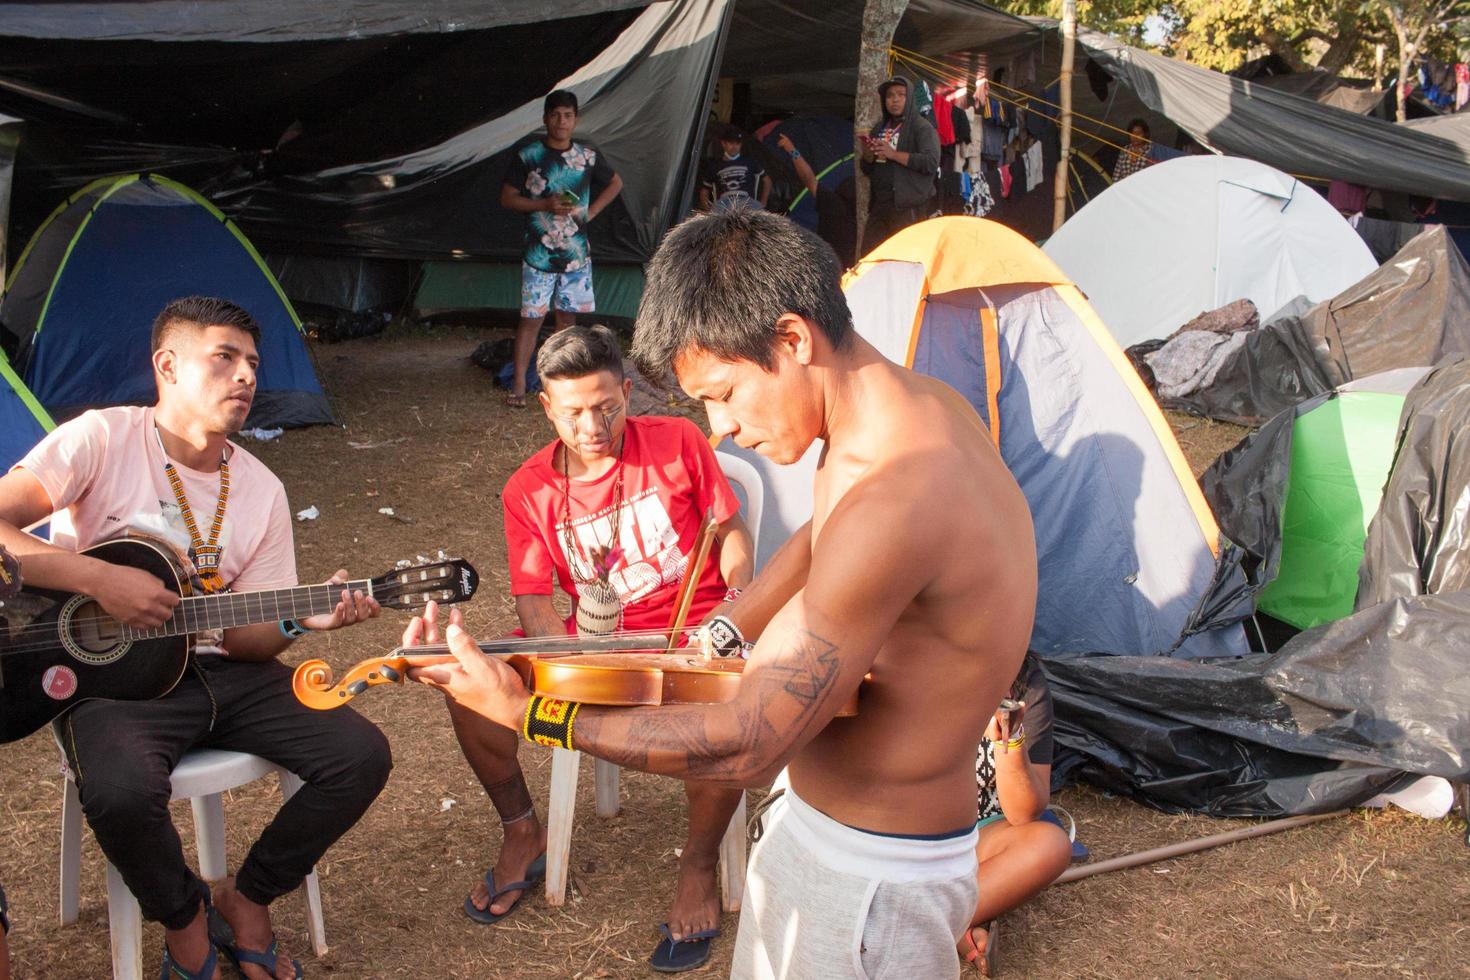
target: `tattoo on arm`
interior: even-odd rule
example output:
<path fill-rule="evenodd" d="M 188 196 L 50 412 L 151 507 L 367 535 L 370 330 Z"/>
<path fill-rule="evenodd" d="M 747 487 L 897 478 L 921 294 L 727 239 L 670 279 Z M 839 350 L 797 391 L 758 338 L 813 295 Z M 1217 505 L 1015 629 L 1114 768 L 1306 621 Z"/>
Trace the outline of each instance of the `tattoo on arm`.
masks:
<path fill-rule="evenodd" d="M 836 709 L 837 679 L 842 668 L 836 644 L 808 630 L 799 630 L 789 648 L 745 677 L 739 699 L 728 705 L 716 707 L 695 706 L 642 709 L 582 709 L 578 716 L 575 743 L 590 753 L 629 768 L 698 779 L 737 782 L 760 775 L 793 743 L 802 740 L 816 722 L 828 720 Z"/>

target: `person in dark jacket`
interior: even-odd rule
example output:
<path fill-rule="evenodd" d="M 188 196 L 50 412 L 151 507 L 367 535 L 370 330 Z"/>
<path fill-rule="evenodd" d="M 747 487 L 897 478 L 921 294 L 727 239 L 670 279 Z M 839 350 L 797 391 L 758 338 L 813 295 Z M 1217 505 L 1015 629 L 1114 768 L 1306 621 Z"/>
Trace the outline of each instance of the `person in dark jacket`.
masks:
<path fill-rule="evenodd" d="M 863 139 L 862 168 L 870 177 L 872 196 L 862 249 L 864 255 L 899 230 L 924 218 L 928 213 L 934 199 L 939 157 L 939 138 L 934 126 L 920 115 L 910 95 L 910 84 L 907 78 L 896 76 L 885 81 L 877 88 L 884 115 Z"/>

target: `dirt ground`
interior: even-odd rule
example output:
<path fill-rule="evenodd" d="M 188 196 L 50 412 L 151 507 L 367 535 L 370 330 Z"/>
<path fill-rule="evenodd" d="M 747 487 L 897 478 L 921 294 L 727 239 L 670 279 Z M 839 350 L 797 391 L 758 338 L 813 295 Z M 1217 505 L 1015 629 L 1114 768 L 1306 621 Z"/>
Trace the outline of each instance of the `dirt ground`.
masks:
<path fill-rule="evenodd" d="M 601 820 L 592 810 L 590 761 L 585 760 L 573 847 L 573 893 L 564 907 L 552 909 L 539 892 L 498 926 L 473 925 L 459 910 L 465 893 L 490 863 L 500 835 L 488 804 L 459 755 L 441 700 L 425 689 L 376 688 L 354 703 L 392 739 L 396 766 L 386 790 L 363 821 L 328 852 L 320 867 L 330 953 L 319 961 L 307 954 L 302 901 L 290 895 L 275 910 L 282 939 L 314 977 L 641 978 L 667 907 L 685 819 L 680 788 L 674 780 L 625 772 L 621 815 Z M 1364 811 L 1310 827 L 1173 861 L 1054 888 L 1000 924 L 999 966 L 1006 977 L 1465 976 L 1470 957 L 1470 853 L 1460 821 L 1427 822 L 1397 811 Z M 294 511 L 316 505 L 321 517 L 294 525 L 303 580 L 319 580 L 343 564 L 356 575 L 380 574 L 396 560 L 441 548 L 474 561 L 482 576 L 481 595 L 464 609 L 472 631 L 490 634 L 512 626 L 497 492 L 516 465 L 550 437 L 539 412 L 511 410 L 467 356 L 486 331 L 440 327 L 314 348 L 344 426 L 290 432 L 276 442 L 250 445 L 285 482 Z M 13 906 L 12 954 L 17 978 L 107 977 L 109 956 L 103 860 L 89 832 L 84 841 L 81 920 L 72 927 L 57 925 L 57 863 L 62 783 L 53 739 L 44 731 L 0 751 L 0 876 Z M 1082 787 L 1059 794 L 1097 860 L 1219 831 L 1245 822 L 1167 815 Z M 299 642 L 290 658 L 324 657 L 340 670 L 391 646 L 404 618 L 391 612 L 377 623 Z M 279 804 L 277 787 L 263 780 L 229 794 L 225 810 L 232 867 Z M 1243 433 L 1231 426 L 1171 415 L 1196 472 Z M 544 802 L 550 766 L 549 752 L 522 751 L 534 795 Z M 723 975 L 728 965 L 736 919 L 730 915 L 703 976 Z M 156 976 L 162 931 L 150 924 L 145 931 L 146 966 Z M 192 848 L 189 808 L 175 803 L 175 820 Z"/>

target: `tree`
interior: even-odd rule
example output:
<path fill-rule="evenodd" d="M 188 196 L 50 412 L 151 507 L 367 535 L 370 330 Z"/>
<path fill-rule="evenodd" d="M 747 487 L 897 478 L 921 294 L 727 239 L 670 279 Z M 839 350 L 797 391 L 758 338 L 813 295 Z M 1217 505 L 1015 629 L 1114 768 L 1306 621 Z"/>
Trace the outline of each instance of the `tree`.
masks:
<path fill-rule="evenodd" d="M 866 0 L 862 23 L 854 117 L 855 125 L 854 148 L 857 160 L 862 158 L 863 150 L 858 133 L 867 133 L 879 118 L 877 87 L 888 75 L 889 53 L 897 27 L 906 9 L 908 0 Z M 861 253 L 870 200 L 870 184 L 861 166 L 855 169 L 856 183 L 856 230 L 858 249 Z"/>
<path fill-rule="evenodd" d="M 1428 44 L 1433 38 L 1441 42 L 1435 47 L 1442 48 L 1446 44 L 1453 45 L 1470 20 L 1470 3 L 1465 0 L 1365 0 L 1362 6 L 1363 14 L 1376 13 L 1387 21 L 1397 42 L 1399 57 L 1399 69 L 1396 88 L 1397 121 L 1406 121 L 1406 85 L 1411 75 L 1414 59 L 1419 55 L 1429 53 Z"/>

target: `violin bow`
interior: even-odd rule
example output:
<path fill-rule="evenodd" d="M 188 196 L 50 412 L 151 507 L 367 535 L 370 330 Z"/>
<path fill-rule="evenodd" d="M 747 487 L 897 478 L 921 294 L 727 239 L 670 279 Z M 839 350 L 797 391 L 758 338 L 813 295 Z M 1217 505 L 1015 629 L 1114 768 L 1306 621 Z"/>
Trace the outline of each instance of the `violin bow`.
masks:
<path fill-rule="evenodd" d="M 692 604 L 698 583 L 709 555 L 718 525 L 712 507 L 707 510 L 695 539 L 694 551 L 688 564 L 685 576 L 680 586 L 669 626 L 669 639 L 665 653 L 673 653 L 677 645 Z"/>

